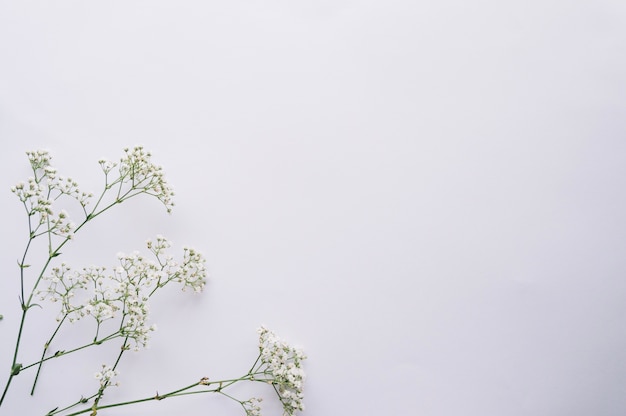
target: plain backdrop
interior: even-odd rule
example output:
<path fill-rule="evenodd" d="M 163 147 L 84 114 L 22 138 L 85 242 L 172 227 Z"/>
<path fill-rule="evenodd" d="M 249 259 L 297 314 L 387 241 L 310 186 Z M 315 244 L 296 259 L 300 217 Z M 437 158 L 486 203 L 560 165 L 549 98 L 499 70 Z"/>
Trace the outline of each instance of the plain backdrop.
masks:
<path fill-rule="evenodd" d="M 275 0 L 255 1 L 4 1 L 0 2 L 0 194 L 3 222 L 0 244 L 0 383 L 8 374 L 19 315 L 17 261 L 28 236 L 23 209 L 8 188 L 29 176 L 25 150 L 49 148 L 58 171 L 77 180 L 85 190 L 98 190 L 101 183 L 98 158 L 119 159 L 125 146 L 145 145 L 176 191 L 176 207 L 170 216 L 155 199 L 136 199 L 93 222 L 62 255 L 73 266 L 115 266 L 116 253 L 142 249 L 145 240 L 161 233 L 173 241 L 175 251 L 189 244 L 205 254 L 211 277 L 201 297 L 171 289 L 153 303 L 151 318 L 159 327 L 146 351 L 125 356 L 120 366 L 120 387 L 106 394 L 105 402 L 154 395 L 207 377 L 222 378 L 243 374 L 257 355 L 257 326 L 264 324 L 308 353 L 305 415 L 536 416 L 626 415 L 626 3 L 620 0 L 434 1 Z M 116 353 L 105 347 L 46 364 L 35 397 L 28 395 L 33 372 L 20 373 L 0 416 L 42 415 L 98 388 L 93 374 Z M 242 409 L 224 397 L 197 396 L 98 412 L 104 415 L 242 415 Z M 33 310 L 19 360 L 34 361 L 55 319 L 54 307 Z M 232 390 L 240 398 L 263 394 L 265 416 L 282 414 L 276 400 L 263 385 Z M 65 349 L 75 335 L 69 333 L 54 348 Z"/>

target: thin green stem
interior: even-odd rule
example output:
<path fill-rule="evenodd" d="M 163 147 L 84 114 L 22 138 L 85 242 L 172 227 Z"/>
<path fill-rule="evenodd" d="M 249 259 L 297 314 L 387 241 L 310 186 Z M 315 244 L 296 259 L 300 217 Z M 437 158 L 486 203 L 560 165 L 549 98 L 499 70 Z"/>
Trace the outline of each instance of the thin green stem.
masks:
<path fill-rule="evenodd" d="M 239 381 L 250 380 L 250 375 L 248 373 L 247 375 L 237 379 L 232 379 L 209 382 L 200 381 L 176 390 L 163 394 L 158 393 L 154 396 L 122 402 L 104 405 L 95 405 L 79 411 L 65 415 L 66 416 L 75 416 L 91 412 L 95 415 L 98 410 L 141 403 L 154 400 L 163 400 L 172 397 L 176 397 L 194 394 L 211 393 L 220 393 L 225 388 Z M 213 385 L 217 385 L 217 387 L 212 389 L 205 389 L 194 391 L 187 391 L 201 385 L 206 386 Z M 49 414 L 46 416 L 51 416 L 61 411 L 61 410 Z"/>
<path fill-rule="evenodd" d="M 11 382 L 14 376 L 14 375 L 12 371 L 6 384 L 1 398 L 0 399 L 0 407 L 6 395 L 11 384 Z"/>
<path fill-rule="evenodd" d="M 261 355 L 260 352 L 255 361 L 248 372 L 250 374 L 252 373 L 255 367 L 261 358 Z"/>
<path fill-rule="evenodd" d="M 81 404 L 85 404 L 86 403 L 97 396 L 97 393 L 86 398 L 82 397 L 76 402 L 61 409 L 55 409 L 49 412 L 46 416 L 52 416 L 52 415 L 60 413 L 77 406 Z"/>
<path fill-rule="evenodd" d="M 66 313 L 57 326 L 55 330 L 52 335 L 44 345 L 40 361 L 39 361 L 36 374 L 33 383 L 30 394 L 34 395 L 35 388 L 37 383 L 44 360 L 47 351 L 50 345 L 59 331 L 62 325 L 66 319 L 68 315 Z"/>
<path fill-rule="evenodd" d="M 19 327 L 17 341 L 15 346 L 13 358 L 11 366 L 11 372 L 6 384 L 3 393 L 1 398 L 0 396 L 0 406 L 1 406 L 5 398 L 14 376 L 18 374 L 22 369 L 17 367 L 17 357 L 19 349 L 20 341 L 23 332 L 26 315 L 28 309 L 23 307 L 22 310 L 22 314 Z"/>
<path fill-rule="evenodd" d="M 20 267 L 20 285 L 21 295 L 22 307 L 23 305 L 23 301 L 25 296 L 24 291 L 24 270 L 27 266 L 25 264 L 26 259 L 29 249 L 34 237 L 32 237 L 32 228 L 30 220 L 29 221 L 29 234 L 31 237 L 29 237 L 21 262 L 19 265 Z"/>
<path fill-rule="evenodd" d="M 118 331 L 106 337 L 96 341 L 68 350 L 64 351 L 60 351 L 51 356 L 48 357 L 42 360 L 31 363 L 22 367 L 21 370 L 25 370 L 31 368 L 44 362 L 70 354 L 75 352 L 95 345 L 99 345 L 107 341 L 117 338 L 121 336 Z"/>

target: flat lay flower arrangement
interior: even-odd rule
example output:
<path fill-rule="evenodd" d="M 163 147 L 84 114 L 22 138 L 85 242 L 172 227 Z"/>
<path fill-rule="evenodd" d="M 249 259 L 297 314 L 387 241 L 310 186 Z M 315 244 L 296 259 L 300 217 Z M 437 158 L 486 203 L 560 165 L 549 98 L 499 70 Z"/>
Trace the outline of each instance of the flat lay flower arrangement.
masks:
<path fill-rule="evenodd" d="M 150 299 L 166 287 L 178 286 L 182 291 L 201 293 L 208 277 L 202 253 L 186 246 L 178 256 L 169 253 L 172 245 L 165 237 L 159 235 L 147 241 L 144 254 L 138 251 L 129 254 L 119 253 L 113 267 L 89 266 L 75 267 L 64 262 L 62 253 L 70 248 L 74 236 L 105 213 L 132 198 L 143 196 L 155 198 L 163 204 L 168 212 L 172 212 L 174 192 L 164 177 L 163 169 L 151 162 L 151 153 L 140 146 L 125 150 L 118 163 L 100 159 L 99 164 L 104 176 L 102 190 L 98 193 L 83 192 L 73 179 L 59 175 L 51 163 L 51 155 L 45 150 L 26 152 L 34 175 L 10 189 L 23 205 L 26 221 L 26 242 L 17 262 L 16 274 L 19 279 L 19 304 L 15 305 L 21 312 L 12 360 L 0 398 L 0 415 L 5 414 L 1 406 L 12 392 L 11 387 L 16 377 L 32 377 L 31 395 L 36 395 L 37 380 L 45 370 L 45 363 L 54 360 L 71 360 L 72 353 L 115 342 L 119 347 L 115 356 L 104 357 L 89 370 L 95 374 L 92 386 L 85 386 L 89 391 L 76 392 L 76 401 L 69 403 L 51 403 L 49 412 L 40 416 L 106 415 L 106 409 L 190 395 L 213 393 L 237 402 L 246 416 L 260 416 L 262 397 L 239 398 L 229 392 L 235 383 L 252 382 L 270 384 L 282 406 L 284 416 L 292 416 L 303 409 L 304 355 L 302 351 L 291 346 L 264 327 L 258 329 L 258 355 L 245 374 L 232 378 L 215 380 L 204 375 L 171 391 L 120 402 L 109 402 L 105 393 L 118 385 L 116 378 L 121 370 L 124 355 L 131 351 L 140 351 L 145 348 L 156 325 L 149 321 Z M 24 356 L 23 347 L 27 315 L 46 312 L 55 323 L 54 330 L 42 338 L 40 355 L 33 357 Z M 90 331 L 83 334 L 84 342 L 67 346 L 62 342 L 65 327 L 80 321 L 88 321 Z M 70 220 L 70 206 L 81 213 L 79 221 Z M 12 342 L 3 334 L 1 342 Z M 0 321 L 0 334 L 6 330 Z M 35 240 L 45 242 L 36 246 Z"/>

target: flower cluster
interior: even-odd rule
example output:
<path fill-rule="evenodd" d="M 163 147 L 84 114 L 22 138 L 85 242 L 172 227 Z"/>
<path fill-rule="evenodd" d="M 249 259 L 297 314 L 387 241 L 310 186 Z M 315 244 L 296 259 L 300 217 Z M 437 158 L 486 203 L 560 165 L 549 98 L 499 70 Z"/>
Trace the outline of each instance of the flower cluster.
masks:
<path fill-rule="evenodd" d="M 262 402 L 262 398 L 254 398 L 254 397 L 250 399 L 241 403 L 244 408 L 246 412 L 246 416 L 261 416 L 261 411 L 260 402 Z"/>
<path fill-rule="evenodd" d="M 109 386 L 117 386 L 119 383 L 112 383 L 113 378 L 118 375 L 118 372 L 111 367 L 103 364 L 101 370 L 95 373 L 95 377 L 100 383 L 101 389 L 104 389 Z"/>
<path fill-rule="evenodd" d="M 27 184 L 21 182 L 12 187 L 11 191 L 17 195 L 21 202 L 25 203 L 29 203 L 31 207 L 35 207 L 41 198 L 44 192 L 44 186 L 37 181 L 32 177 L 28 179 Z M 43 200 L 47 202 L 47 198 Z"/>
<path fill-rule="evenodd" d="M 82 207 L 86 207 L 89 203 L 94 194 L 88 193 L 80 190 L 76 181 L 71 178 L 65 178 L 61 176 L 57 177 L 56 174 L 56 170 L 51 168 L 46 171 L 46 176 L 50 179 L 49 186 L 51 190 L 57 190 L 60 195 L 67 195 L 77 200 Z"/>
<path fill-rule="evenodd" d="M 156 330 L 156 325 L 148 325 L 149 303 L 149 295 L 142 290 L 141 284 L 147 282 L 150 278 L 140 272 L 135 275 L 134 270 L 150 270 L 153 264 L 148 262 L 143 262 L 137 266 L 133 265 L 130 269 L 118 268 L 114 277 L 118 284 L 115 290 L 119 297 L 117 299 L 121 303 L 124 312 L 120 332 L 124 336 L 133 340 L 135 344 L 134 349 L 139 350 L 140 346 L 147 347 L 150 332 Z M 123 263 L 129 257 L 123 257 L 119 259 Z M 134 259 L 141 258 L 136 255 L 129 256 Z"/>
<path fill-rule="evenodd" d="M 44 281 L 48 281 L 45 289 L 38 291 L 41 300 L 47 299 L 53 302 L 61 302 L 61 309 L 56 321 L 59 321 L 65 317 L 69 317 L 70 322 L 74 322 L 84 316 L 85 312 L 82 304 L 75 304 L 71 303 L 76 299 L 76 294 L 87 289 L 89 281 L 89 274 L 73 271 L 67 264 L 63 263 L 60 266 L 52 268 L 51 274 L 43 277 Z"/>
<path fill-rule="evenodd" d="M 123 150 L 125 153 L 120 161 L 119 168 L 120 176 L 123 181 L 129 181 L 133 189 L 140 189 L 146 193 L 157 197 L 166 207 L 169 213 L 174 205 L 173 200 L 174 193 L 172 189 L 165 179 L 162 167 L 152 163 L 150 153 L 144 150 L 143 146 L 137 146 L 132 149 L 127 148 Z M 105 174 L 109 172 L 115 165 L 102 159 L 100 163 Z"/>
<path fill-rule="evenodd" d="M 80 309 L 81 316 L 89 315 L 95 319 L 98 324 L 116 317 L 116 313 L 120 308 L 120 298 L 115 296 L 115 292 L 111 289 L 110 278 L 105 272 L 107 270 L 103 267 L 90 266 L 82 269 L 80 276 L 84 279 L 89 282 L 89 287 L 93 288 L 91 294 L 81 310 Z"/>
<path fill-rule="evenodd" d="M 40 149 L 35 151 L 27 151 L 26 153 L 33 170 L 45 169 L 49 167 L 50 163 L 51 157 L 48 151 Z"/>
<path fill-rule="evenodd" d="M 183 283 L 183 290 L 188 287 L 192 289 L 194 292 L 199 293 L 203 290 L 206 282 L 206 275 L 205 260 L 201 254 L 192 248 L 184 247 L 184 253 L 183 260 L 176 278 L 177 281 Z"/>
<path fill-rule="evenodd" d="M 261 327 L 258 331 L 259 335 L 259 342 L 261 369 L 265 375 L 270 377 L 269 381 L 273 385 L 277 392 L 284 409 L 284 416 L 293 416 L 295 412 L 304 410 L 303 399 L 303 384 L 305 376 L 301 363 L 306 357 L 302 351 L 289 345 L 265 327 Z"/>
<path fill-rule="evenodd" d="M 76 181 L 70 178 L 59 177 L 55 168 L 50 165 L 51 157 L 47 151 L 43 150 L 26 152 L 35 176 L 27 178 L 27 183 L 21 182 L 12 187 L 11 191 L 16 194 L 25 207 L 29 216 L 37 215 L 39 227 L 45 224 L 46 228 L 41 234 L 48 232 L 65 238 L 71 238 L 76 227 L 70 220 L 66 211 L 62 210 L 56 215 L 52 204 L 60 197 L 64 195 L 76 199 L 84 209 L 88 204 L 92 194 L 80 190 Z M 37 226 L 34 230 L 40 230 Z"/>
<path fill-rule="evenodd" d="M 162 236 L 158 236 L 155 241 L 149 240 L 146 245 L 155 256 L 157 261 L 150 261 L 137 252 L 129 254 L 118 253 L 119 266 L 107 275 L 105 268 L 92 266 L 75 272 L 64 263 L 52 269 L 52 273 L 43 277 L 47 284 L 45 289 L 39 291 L 42 300 L 47 299 L 53 302 L 61 302 L 59 321 L 67 317 L 73 322 L 86 316 L 90 316 L 95 319 L 98 325 L 107 320 L 116 319 L 121 313 L 121 320 L 119 328 L 119 335 L 134 340 L 134 350 L 147 346 L 150 333 L 156 329 L 156 325 L 148 323 L 149 307 L 149 298 L 157 290 L 172 281 L 182 283 L 184 289 L 189 286 L 199 293 L 206 283 L 205 257 L 193 249 L 185 248 L 182 263 L 178 263 L 166 251 L 172 244 Z"/>
<path fill-rule="evenodd" d="M 36 151 L 30 151 L 26 152 L 33 170 L 35 177 L 29 179 L 29 183 L 32 180 L 40 184 L 44 182 L 49 191 L 48 194 L 51 199 L 56 199 L 61 195 L 67 195 L 79 201 L 83 207 L 87 205 L 92 194 L 80 190 L 76 181 L 71 178 L 66 178 L 57 175 L 57 170 L 49 164 L 52 158 L 48 151 L 42 150 Z M 56 190 L 56 195 L 53 191 Z"/>

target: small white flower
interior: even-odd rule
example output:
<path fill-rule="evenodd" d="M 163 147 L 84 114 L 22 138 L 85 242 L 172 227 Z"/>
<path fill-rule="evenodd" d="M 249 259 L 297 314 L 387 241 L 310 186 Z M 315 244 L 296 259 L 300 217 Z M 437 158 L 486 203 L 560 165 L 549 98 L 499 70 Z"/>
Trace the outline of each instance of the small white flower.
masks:
<path fill-rule="evenodd" d="M 112 379 L 118 375 L 118 372 L 111 367 L 103 364 L 102 369 L 94 374 L 95 379 L 99 381 L 101 388 L 105 388 L 111 386 L 117 386 L 119 383 L 112 383 Z"/>
<path fill-rule="evenodd" d="M 262 398 L 254 398 L 254 397 L 246 401 L 242 402 L 242 406 L 243 406 L 246 412 L 246 416 L 261 416 L 261 410 L 260 403 L 262 402 Z"/>
<path fill-rule="evenodd" d="M 291 346 L 264 327 L 258 329 L 259 335 L 259 341 L 261 368 L 267 376 L 271 377 L 267 380 L 274 385 L 281 401 L 285 415 L 292 416 L 298 411 L 304 410 L 303 397 L 303 383 L 305 378 L 305 374 L 300 362 L 306 358 L 303 352 Z"/>
<path fill-rule="evenodd" d="M 119 168 L 120 176 L 125 181 L 131 183 L 134 189 L 139 189 L 143 190 L 148 194 L 156 196 L 165 206 L 170 213 L 174 205 L 172 200 L 174 193 L 172 189 L 165 179 L 163 171 L 161 167 L 152 163 L 150 153 L 144 150 L 143 146 L 137 146 L 132 149 L 124 149 L 125 154 L 120 161 Z"/>

